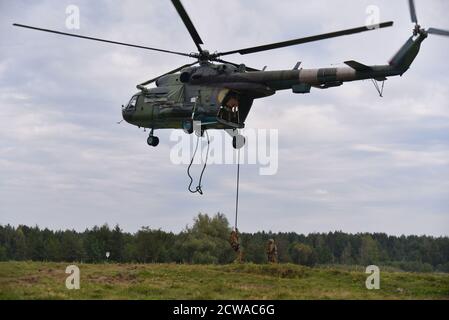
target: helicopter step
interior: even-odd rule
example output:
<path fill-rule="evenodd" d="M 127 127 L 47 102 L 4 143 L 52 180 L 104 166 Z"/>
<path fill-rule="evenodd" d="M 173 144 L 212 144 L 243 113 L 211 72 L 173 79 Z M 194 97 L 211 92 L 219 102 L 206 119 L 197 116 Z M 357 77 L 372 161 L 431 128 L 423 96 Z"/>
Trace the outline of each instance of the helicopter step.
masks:
<path fill-rule="evenodd" d="M 154 136 L 154 129 L 152 129 L 149 136 L 147 140 L 148 145 L 153 147 L 157 147 L 159 145 L 159 141 L 160 142 L 158 137 Z"/>

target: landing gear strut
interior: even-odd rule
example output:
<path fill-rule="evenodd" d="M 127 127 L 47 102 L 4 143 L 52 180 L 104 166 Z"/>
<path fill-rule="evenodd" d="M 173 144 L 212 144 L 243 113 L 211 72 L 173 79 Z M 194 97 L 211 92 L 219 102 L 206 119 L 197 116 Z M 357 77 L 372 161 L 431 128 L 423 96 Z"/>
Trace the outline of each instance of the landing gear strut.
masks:
<path fill-rule="evenodd" d="M 157 147 L 159 144 L 159 138 L 155 136 L 154 135 L 154 129 L 152 129 L 149 136 L 147 140 L 148 145 L 153 147 Z"/>

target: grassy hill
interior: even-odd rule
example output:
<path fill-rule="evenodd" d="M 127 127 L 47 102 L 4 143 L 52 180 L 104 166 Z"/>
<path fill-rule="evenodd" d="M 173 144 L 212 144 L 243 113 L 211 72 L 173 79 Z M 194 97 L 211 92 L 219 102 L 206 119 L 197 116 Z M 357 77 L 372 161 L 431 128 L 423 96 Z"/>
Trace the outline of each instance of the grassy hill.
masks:
<path fill-rule="evenodd" d="M 149 264 L 145 265 L 131 264 L 77 264 L 81 271 L 81 290 L 67 290 L 65 286 L 65 269 L 70 264 L 56 263 L 16 262 L 2 262 L 0 266 L 0 299 L 449 299 L 449 274 L 426 274 L 385 271 L 381 271 L 381 289 L 368 291 L 365 287 L 366 274 L 362 270 L 338 268 L 310 268 L 293 265 L 255 265 L 251 264 L 218 266 L 212 265 L 203 265 Z"/>

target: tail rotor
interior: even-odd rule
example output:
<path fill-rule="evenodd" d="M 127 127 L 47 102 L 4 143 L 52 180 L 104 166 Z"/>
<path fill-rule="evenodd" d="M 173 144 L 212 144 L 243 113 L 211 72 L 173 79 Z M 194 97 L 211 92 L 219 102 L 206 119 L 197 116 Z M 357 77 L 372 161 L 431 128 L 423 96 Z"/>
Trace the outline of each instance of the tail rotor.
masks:
<path fill-rule="evenodd" d="M 414 0 L 408 0 L 411 18 L 411 20 L 415 25 L 413 32 L 414 37 L 415 36 L 421 35 L 423 36 L 427 36 L 428 34 L 444 36 L 448 36 L 449 38 L 449 31 L 441 29 L 434 28 L 430 28 L 426 30 L 419 25 L 416 8 Z"/>

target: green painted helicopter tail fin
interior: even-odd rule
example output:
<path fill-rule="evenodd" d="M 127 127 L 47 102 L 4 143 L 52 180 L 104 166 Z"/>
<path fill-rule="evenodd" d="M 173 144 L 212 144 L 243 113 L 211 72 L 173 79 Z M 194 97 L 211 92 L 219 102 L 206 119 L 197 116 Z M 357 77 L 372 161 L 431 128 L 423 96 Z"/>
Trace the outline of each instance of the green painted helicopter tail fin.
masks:
<path fill-rule="evenodd" d="M 415 40 L 412 35 L 407 41 L 401 48 L 398 52 L 391 60 L 389 64 L 396 69 L 402 74 L 408 70 L 418 54 L 420 49 L 421 44 L 426 37 L 420 35 Z"/>

